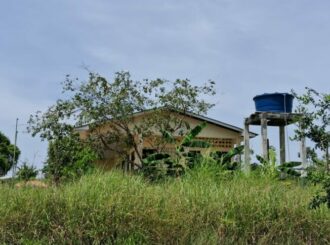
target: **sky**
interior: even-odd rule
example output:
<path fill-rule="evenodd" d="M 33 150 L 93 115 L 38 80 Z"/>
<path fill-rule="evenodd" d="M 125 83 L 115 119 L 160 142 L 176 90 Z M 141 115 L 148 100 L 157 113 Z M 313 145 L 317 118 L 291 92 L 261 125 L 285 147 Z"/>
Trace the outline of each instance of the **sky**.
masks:
<path fill-rule="evenodd" d="M 18 136 L 18 145 L 22 152 L 19 164 L 25 160 L 41 169 L 46 156 L 47 143 L 31 137 L 26 131 L 26 125 L 29 115 L 39 110 L 43 111 L 61 97 L 61 84 L 67 73 L 84 80 L 88 77 L 84 67 L 99 73 L 111 80 L 116 71 L 129 70 L 134 80 L 161 78 L 171 80 L 178 78 L 188 78 L 195 84 L 201 84 L 210 79 L 216 82 L 217 95 L 210 99 L 216 106 L 207 114 L 212 118 L 242 127 L 244 118 L 254 112 L 253 96 L 268 92 L 290 92 L 291 88 L 301 94 L 306 86 L 329 93 L 330 87 L 330 1 L 326 0 L 313 1 L 309 0 L 206 0 L 202 1 L 182 0 L 150 1 L 106 0 L 47 0 L 0 0 L 0 130 L 13 141 L 15 130 L 15 120 L 19 117 Z M 269 128 L 271 145 L 278 146 L 278 132 L 276 128 Z M 297 158 L 297 143 L 291 143 L 288 155 L 289 161 Z M 250 142 L 256 152 L 261 150 L 260 137 Z M 294 126 L 289 126 L 288 135 L 292 137 Z M 260 128 L 252 127 L 253 132 L 260 133 Z"/>

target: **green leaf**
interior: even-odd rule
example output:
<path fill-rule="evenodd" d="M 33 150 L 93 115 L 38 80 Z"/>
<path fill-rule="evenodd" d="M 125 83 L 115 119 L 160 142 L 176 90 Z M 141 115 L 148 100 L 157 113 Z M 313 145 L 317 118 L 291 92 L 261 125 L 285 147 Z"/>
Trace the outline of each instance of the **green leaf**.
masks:
<path fill-rule="evenodd" d="M 262 156 L 258 155 L 256 155 L 257 160 L 262 164 L 265 165 L 267 164 L 267 162 Z"/>
<path fill-rule="evenodd" d="M 184 138 L 181 143 L 181 145 L 185 146 L 186 145 L 190 143 L 207 125 L 206 122 L 204 122 L 200 124 L 195 127 L 191 130 L 190 131 Z"/>
<path fill-rule="evenodd" d="M 164 140 L 169 143 L 173 143 L 175 142 L 175 138 L 173 136 L 169 131 L 165 130 L 161 130 L 162 135 Z"/>
<path fill-rule="evenodd" d="M 290 168 L 299 166 L 303 163 L 299 162 L 292 161 L 290 162 L 286 162 L 279 166 L 279 167 L 284 168 Z"/>
<path fill-rule="evenodd" d="M 238 146 L 232 149 L 228 152 L 222 156 L 222 163 L 230 162 L 233 157 L 242 153 L 244 148 L 245 147 L 241 145 L 239 146 Z"/>
<path fill-rule="evenodd" d="M 153 154 L 152 154 L 143 159 L 144 163 L 149 163 L 155 161 L 163 160 L 169 158 L 170 156 L 169 154 L 165 153 L 155 153 Z"/>
<path fill-rule="evenodd" d="M 291 176 L 297 177 L 301 176 L 301 174 L 295 170 L 290 168 L 286 168 L 282 170 L 283 172 Z"/>

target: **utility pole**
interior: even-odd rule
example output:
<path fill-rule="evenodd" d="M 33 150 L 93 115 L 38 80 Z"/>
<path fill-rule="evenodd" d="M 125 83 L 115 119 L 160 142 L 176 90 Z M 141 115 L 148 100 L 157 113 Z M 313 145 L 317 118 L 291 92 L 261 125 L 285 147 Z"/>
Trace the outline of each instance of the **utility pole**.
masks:
<path fill-rule="evenodd" d="M 13 159 L 13 163 L 12 178 L 14 178 L 16 173 L 16 147 L 17 143 L 18 127 L 18 120 L 20 119 L 16 118 L 15 134 L 14 141 L 14 146 Z"/>

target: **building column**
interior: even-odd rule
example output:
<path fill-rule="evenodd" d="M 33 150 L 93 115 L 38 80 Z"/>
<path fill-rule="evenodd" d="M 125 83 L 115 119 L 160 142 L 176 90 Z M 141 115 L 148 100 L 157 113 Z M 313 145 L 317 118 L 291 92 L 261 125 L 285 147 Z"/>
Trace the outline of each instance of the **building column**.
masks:
<path fill-rule="evenodd" d="M 262 115 L 261 120 L 261 129 L 262 145 L 262 151 L 263 157 L 267 162 L 268 160 L 268 147 L 267 138 L 268 140 L 267 133 L 267 120 L 264 115 Z"/>
<path fill-rule="evenodd" d="M 242 167 L 244 172 L 247 173 L 250 171 L 250 153 L 249 136 L 249 125 L 245 120 L 244 125 L 244 162 Z"/>
<path fill-rule="evenodd" d="M 237 163 L 238 161 L 241 165 L 242 161 L 242 154 L 239 154 L 237 157 Z M 237 141 L 236 146 L 237 147 L 241 146 L 241 138 L 237 138 L 236 143 Z"/>
<path fill-rule="evenodd" d="M 285 163 L 286 159 L 285 142 L 285 126 L 279 126 L 279 135 L 280 143 L 279 141 L 280 149 L 280 164 L 281 164 Z"/>
<path fill-rule="evenodd" d="M 138 157 L 138 153 L 139 155 L 142 156 L 143 152 L 143 139 L 139 134 L 137 137 L 137 142 L 138 142 L 137 146 L 137 150 L 138 152 L 139 153 L 135 152 L 135 157 L 134 155 L 135 160 L 135 164 L 141 167 L 142 165 L 142 163 L 139 157 Z M 138 167 L 136 166 L 134 166 L 134 169 Z"/>

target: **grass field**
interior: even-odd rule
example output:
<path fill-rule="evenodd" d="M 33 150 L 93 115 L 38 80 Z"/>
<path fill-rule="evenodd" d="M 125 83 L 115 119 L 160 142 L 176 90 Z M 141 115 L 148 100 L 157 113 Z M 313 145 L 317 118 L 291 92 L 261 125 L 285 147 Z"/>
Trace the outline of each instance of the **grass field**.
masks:
<path fill-rule="evenodd" d="M 296 181 L 279 181 L 264 177 L 225 174 L 215 167 L 204 166 L 190 172 L 182 178 L 166 180 L 160 183 L 149 183 L 140 176 L 126 175 L 120 172 L 97 173 L 84 177 L 76 182 L 57 187 L 50 187 L 45 189 L 27 188 L 16 189 L 5 184 L 0 185 L 0 243 L 11 244 L 204 244 L 330 244 L 330 211 L 324 206 L 317 210 L 308 210 L 308 202 L 319 187 L 306 185 Z"/>

